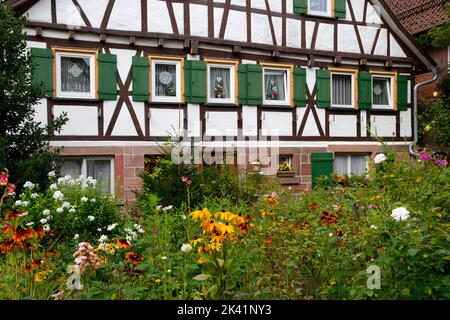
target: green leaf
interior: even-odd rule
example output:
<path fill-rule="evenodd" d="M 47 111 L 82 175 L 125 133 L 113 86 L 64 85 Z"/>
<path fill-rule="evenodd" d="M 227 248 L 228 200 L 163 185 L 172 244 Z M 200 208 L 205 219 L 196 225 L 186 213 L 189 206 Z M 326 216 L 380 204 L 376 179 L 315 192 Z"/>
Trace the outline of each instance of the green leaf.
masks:
<path fill-rule="evenodd" d="M 223 267 L 224 263 L 224 260 L 222 259 L 217 258 L 217 261 L 220 267 Z"/>
<path fill-rule="evenodd" d="M 200 274 L 196 276 L 192 279 L 194 280 L 199 281 L 204 281 L 210 278 L 210 275 L 202 274 Z"/>
<path fill-rule="evenodd" d="M 408 255 L 410 256 L 414 256 L 421 250 L 417 249 L 409 249 L 408 251 Z"/>
<path fill-rule="evenodd" d="M 409 288 L 405 288 L 401 290 L 401 294 L 404 296 L 409 296 L 410 294 L 410 290 Z"/>

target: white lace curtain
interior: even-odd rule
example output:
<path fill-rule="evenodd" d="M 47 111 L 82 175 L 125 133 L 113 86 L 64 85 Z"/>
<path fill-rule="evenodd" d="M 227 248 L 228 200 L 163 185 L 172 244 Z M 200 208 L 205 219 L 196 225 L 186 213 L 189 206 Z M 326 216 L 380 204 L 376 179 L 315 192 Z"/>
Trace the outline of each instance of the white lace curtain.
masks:
<path fill-rule="evenodd" d="M 90 176 L 97 180 L 97 184 L 101 186 L 103 192 L 110 192 L 111 171 L 111 160 L 87 160 L 87 176 Z"/>
<path fill-rule="evenodd" d="M 267 70 L 264 72 L 265 76 L 265 92 L 267 100 L 285 100 L 285 79 L 286 71 Z"/>
<path fill-rule="evenodd" d="M 70 175 L 73 177 L 77 177 L 81 174 L 82 160 L 64 160 L 64 162 L 61 168 L 60 172 L 61 176 Z"/>
<path fill-rule="evenodd" d="M 310 0 L 310 9 L 314 11 L 321 11 L 326 12 L 327 10 L 327 4 L 328 0 Z"/>
<path fill-rule="evenodd" d="M 61 90 L 64 92 L 90 92 L 90 59 L 84 58 L 65 57 L 61 57 Z"/>
<path fill-rule="evenodd" d="M 176 96 L 176 66 L 167 64 L 156 64 L 155 69 L 155 92 L 156 96 Z M 161 78 L 161 74 L 166 72 L 172 76 L 170 82 L 165 73 Z"/>
<path fill-rule="evenodd" d="M 222 68 L 218 68 L 210 67 L 210 98 L 225 99 L 230 98 L 230 69 Z"/>
<path fill-rule="evenodd" d="M 336 174 L 347 175 L 361 175 L 366 173 L 367 155 L 354 154 L 352 155 L 335 155 L 334 166 Z"/>
<path fill-rule="evenodd" d="M 373 79 L 373 104 L 378 105 L 389 105 L 390 87 L 390 79 Z"/>
<path fill-rule="evenodd" d="M 352 100 L 351 96 L 352 94 L 351 75 L 333 75 L 333 79 L 332 83 L 333 89 L 333 105 L 341 105 L 348 106 L 352 105 Z"/>

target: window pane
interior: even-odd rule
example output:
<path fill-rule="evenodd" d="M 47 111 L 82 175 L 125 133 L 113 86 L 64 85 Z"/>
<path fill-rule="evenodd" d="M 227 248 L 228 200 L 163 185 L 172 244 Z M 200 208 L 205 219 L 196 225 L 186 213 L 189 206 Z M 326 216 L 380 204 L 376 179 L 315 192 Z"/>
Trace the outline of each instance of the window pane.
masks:
<path fill-rule="evenodd" d="M 64 160 L 64 162 L 61 168 L 60 172 L 61 176 L 69 175 L 73 177 L 77 177 L 81 175 L 82 160 Z"/>
<path fill-rule="evenodd" d="M 70 57 L 61 56 L 61 92 L 75 92 L 88 93 L 91 91 L 90 84 L 90 58 Z"/>
<path fill-rule="evenodd" d="M 218 99 L 225 99 L 230 98 L 230 69 L 226 68 L 222 68 L 210 67 L 210 97 Z"/>
<path fill-rule="evenodd" d="M 176 97 L 176 65 L 162 64 L 155 64 L 155 92 L 156 96 Z"/>
<path fill-rule="evenodd" d="M 352 75 L 336 75 L 338 74 L 332 76 L 333 81 L 332 82 L 333 88 L 332 93 L 333 91 L 333 105 L 337 105 L 352 106 Z"/>
<path fill-rule="evenodd" d="M 285 91 L 285 87 L 286 71 L 268 70 L 264 71 L 265 79 L 265 84 L 266 100 L 283 100 L 284 102 L 286 96 Z"/>
<path fill-rule="evenodd" d="M 334 162 L 335 170 L 334 168 L 335 173 L 342 175 L 347 175 L 348 173 L 348 156 L 346 155 L 335 155 L 335 159 Z"/>
<path fill-rule="evenodd" d="M 367 156 L 365 155 L 351 155 L 351 174 L 354 175 L 360 175 L 366 173 L 367 161 Z"/>
<path fill-rule="evenodd" d="M 310 0 L 310 7 L 312 11 L 316 11 L 327 12 L 327 4 L 328 0 Z"/>
<path fill-rule="evenodd" d="M 87 176 L 90 176 L 97 180 L 97 183 L 103 192 L 110 192 L 111 172 L 111 160 L 87 160 Z"/>
<path fill-rule="evenodd" d="M 376 105 L 386 105 L 384 106 L 390 105 L 390 79 L 377 78 L 373 78 L 373 103 Z"/>

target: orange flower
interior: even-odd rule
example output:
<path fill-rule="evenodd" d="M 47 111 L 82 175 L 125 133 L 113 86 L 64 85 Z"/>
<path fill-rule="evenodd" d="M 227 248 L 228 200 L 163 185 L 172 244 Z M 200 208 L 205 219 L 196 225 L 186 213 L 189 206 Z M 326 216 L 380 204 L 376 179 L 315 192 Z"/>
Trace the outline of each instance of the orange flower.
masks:
<path fill-rule="evenodd" d="M 266 238 L 265 240 L 264 238 L 264 243 L 267 245 L 272 243 L 273 242 L 272 239 Z"/>
<path fill-rule="evenodd" d="M 0 186 L 6 186 L 8 184 L 9 178 L 9 174 L 7 172 L 3 171 L 1 171 L 0 174 Z"/>
<path fill-rule="evenodd" d="M 234 228 L 231 224 L 227 223 L 223 224 L 222 224 L 220 228 L 221 229 L 221 233 L 224 234 L 233 234 L 234 232 Z"/>
<path fill-rule="evenodd" d="M 318 208 L 319 207 L 317 203 L 313 203 L 313 205 L 312 203 L 310 207 L 312 207 L 310 208 L 314 210 Z"/>
<path fill-rule="evenodd" d="M 23 216 L 26 215 L 27 211 L 20 211 L 14 210 L 6 213 L 5 218 L 7 220 L 15 220 L 15 219 Z"/>
<path fill-rule="evenodd" d="M 11 252 L 14 248 L 15 250 L 15 244 L 13 240 L 9 239 L 4 239 L 2 243 L 0 245 L 0 252 L 4 254 Z"/>
<path fill-rule="evenodd" d="M 12 236 L 12 240 L 17 243 L 19 243 L 23 242 L 28 239 L 31 239 L 33 236 L 33 230 L 31 229 L 23 229 L 19 227 L 16 230 Z"/>
<path fill-rule="evenodd" d="M 206 263 L 206 261 L 202 258 L 200 258 L 197 263 L 200 265 L 202 265 Z"/>
<path fill-rule="evenodd" d="M 221 242 L 223 239 L 223 235 L 219 234 L 221 233 L 215 232 L 211 237 L 212 241 L 219 242 Z"/>
<path fill-rule="evenodd" d="M 347 181 L 347 177 L 345 176 L 340 176 L 337 180 L 338 183 L 341 184 L 345 184 Z"/>
<path fill-rule="evenodd" d="M 125 256 L 126 260 L 127 260 L 133 264 L 133 265 L 137 265 L 141 262 L 143 261 L 143 257 L 140 256 L 133 252 L 127 252 Z"/>
<path fill-rule="evenodd" d="M 212 233 L 216 230 L 220 229 L 219 225 L 218 224 L 215 220 L 212 219 L 208 221 L 205 221 L 202 225 L 204 229 L 204 232 Z"/>
<path fill-rule="evenodd" d="M 199 243 L 203 242 L 203 238 L 197 238 L 193 240 L 191 240 L 191 243 L 195 246 Z"/>
<path fill-rule="evenodd" d="M 117 248 L 123 248 L 127 250 L 131 248 L 131 246 L 127 241 L 122 239 L 118 239 L 116 245 Z"/>

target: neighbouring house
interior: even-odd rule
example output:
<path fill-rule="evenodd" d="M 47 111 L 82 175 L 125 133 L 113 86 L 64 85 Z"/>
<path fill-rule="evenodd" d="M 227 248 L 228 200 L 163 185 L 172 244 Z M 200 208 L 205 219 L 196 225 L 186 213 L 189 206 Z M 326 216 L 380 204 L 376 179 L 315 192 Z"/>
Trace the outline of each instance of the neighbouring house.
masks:
<path fill-rule="evenodd" d="M 172 133 L 184 134 L 187 144 L 206 151 L 201 162 L 222 158 L 225 146 L 237 161 L 243 171 L 256 161 L 262 163 L 262 174 L 277 175 L 276 164 L 281 163 L 293 172 L 291 176 L 282 175 L 281 182 L 299 190 L 311 188 L 317 176 L 334 172 L 341 174 L 362 174 L 368 169 L 368 160 L 382 150 L 374 135 L 381 137 L 397 151 L 407 154 L 407 143 L 413 140 L 412 88 L 416 76 L 437 65 L 430 55 L 419 47 L 382 0 L 165 0 L 19 0 L 10 2 L 18 15 L 28 15 L 26 30 L 28 45 L 37 64 L 33 81 L 45 83 L 46 95 L 36 107 L 36 118 L 44 124 L 54 116 L 66 112 L 70 120 L 52 142 L 52 146 L 64 146 L 65 163 L 61 173 L 75 175 L 81 174 L 109 180 L 111 192 L 127 201 L 134 199 L 130 188 L 139 187 L 138 173 L 160 153 L 159 145 Z M 276 158 L 262 150 L 267 143 L 278 148 Z"/>
<path fill-rule="evenodd" d="M 450 0 L 411 0 L 407 1 L 401 0 L 384 0 L 407 31 L 416 38 L 431 30 L 433 27 L 442 26 L 450 21 L 445 9 L 450 5 Z M 438 80 L 419 89 L 419 94 L 421 98 L 431 98 L 438 87 L 447 76 L 450 63 L 450 46 L 439 48 L 427 48 L 426 50 L 437 63 L 442 71 L 438 78 Z M 419 83 L 432 78 L 432 73 L 424 73 L 416 76 L 416 82 Z"/>

